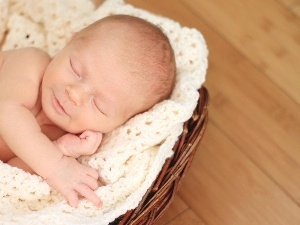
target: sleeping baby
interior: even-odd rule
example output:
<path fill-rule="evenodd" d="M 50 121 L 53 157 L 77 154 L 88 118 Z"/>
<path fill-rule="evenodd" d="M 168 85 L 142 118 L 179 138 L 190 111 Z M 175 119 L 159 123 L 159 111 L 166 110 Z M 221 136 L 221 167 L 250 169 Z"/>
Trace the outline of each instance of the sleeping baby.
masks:
<path fill-rule="evenodd" d="M 159 28 L 148 22 L 136 17 L 124 15 L 113 15 L 100 20 L 74 34 L 69 42 L 52 60 L 47 53 L 35 48 L 27 48 L 2 52 L 0 54 L 0 160 L 29 172 L 42 176 L 48 184 L 62 194 L 71 206 L 77 207 L 79 196 L 83 196 L 99 207 L 103 204 L 94 191 L 98 188 L 98 172 L 92 168 L 84 166 L 75 159 L 80 156 L 93 154 L 98 148 L 103 135 L 113 130 L 135 115 L 144 112 L 157 103 L 169 97 L 175 82 L 175 61 L 173 51 L 168 39 Z"/>

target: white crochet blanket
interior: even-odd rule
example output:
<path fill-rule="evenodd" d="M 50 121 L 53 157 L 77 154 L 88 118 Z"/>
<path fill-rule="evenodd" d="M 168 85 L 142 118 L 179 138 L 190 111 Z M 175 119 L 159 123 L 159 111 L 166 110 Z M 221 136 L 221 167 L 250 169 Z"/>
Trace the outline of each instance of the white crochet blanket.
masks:
<path fill-rule="evenodd" d="M 2 50 L 32 46 L 40 47 L 48 51 L 50 55 L 56 54 L 66 43 L 74 31 L 77 31 L 96 20 L 111 14 L 128 14 L 140 17 L 159 25 L 170 39 L 175 52 L 178 73 L 175 88 L 170 99 L 157 104 L 150 110 L 131 119 L 127 123 L 106 136 L 98 152 L 91 156 L 79 158 L 80 162 L 97 169 L 105 185 L 98 188 L 96 192 L 104 202 L 103 207 L 99 209 L 86 200 L 81 200 L 78 208 L 73 208 L 69 206 L 60 194 L 53 190 L 38 176 L 29 174 L 21 170 L 0 162 L 0 224 L 45 225 L 80 225 L 89 224 L 106 225 L 130 209 L 135 208 L 160 171 L 166 159 L 172 155 L 172 148 L 182 131 L 183 123 L 190 118 L 199 98 L 198 90 L 204 81 L 207 67 L 207 50 L 205 42 L 200 32 L 195 29 L 184 27 L 174 21 L 134 7 L 119 0 L 108 0 L 97 8 L 89 0 L 66 0 L 62 1 L 44 0 L 0 0 L 0 41 L 3 45 Z"/>

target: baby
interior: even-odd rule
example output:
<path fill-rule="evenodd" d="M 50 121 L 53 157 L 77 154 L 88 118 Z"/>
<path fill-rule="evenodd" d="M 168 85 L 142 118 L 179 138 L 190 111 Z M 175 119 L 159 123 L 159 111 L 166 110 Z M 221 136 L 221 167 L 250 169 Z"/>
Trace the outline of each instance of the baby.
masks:
<path fill-rule="evenodd" d="M 42 176 L 48 184 L 62 194 L 72 207 L 77 207 L 79 196 L 83 196 L 99 207 L 103 204 L 94 191 L 98 188 L 98 171 L 80 164 L 76 159 L 80 156 L 93 154 L 98 148 L 103 134 L 110 132 L 138 113 L 144 112 L 157 103 L 169 97 L 175 82 L 175 63 L 173 51 L 167 38 L 160 29 L 148 22 L 132 16 L 122 15 L 113 15 L 100 20 L 74 34 L 68 44 L 52 59 L 44 52 L 35 48 L 27 48 L 2 52 L 0 54 L 0 160 L 28 171 Z"/>

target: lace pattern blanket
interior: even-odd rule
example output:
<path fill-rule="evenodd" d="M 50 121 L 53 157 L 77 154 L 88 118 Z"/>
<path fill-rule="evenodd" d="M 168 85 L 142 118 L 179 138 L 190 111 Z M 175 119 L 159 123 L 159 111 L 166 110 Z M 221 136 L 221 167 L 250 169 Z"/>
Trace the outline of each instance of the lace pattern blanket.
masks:
<path fill-rule="evenodd" d="M 199 96 L 198 91 L 205 79 L 208 52 L 206 46 L 205 41 L 200 32 L 195 29 L 184 27 L 174 21 L 134 7 L 121 0 L 108 0 L 97 8 L 89 0 L 66 0 L 62 1 L 42 0 L 0 0 L 0 41 L 3 50 L 32 46 L 38 47 L 48 51 L 50 55 L 55 55 L 66 43 L 74 31 L 78 30 L 99 19 L 112 14 L 127 14 L 140 17 L 160 26 L 169 38 L 174 49 L 177 66 L 176 86 L 170 99 L 157 104 L 150 110 L 131 119 L 127 123 L 105 136 L 101 147 L 94 155 L 80 158 L 80 162 L 97 169 L 105 184 L 96 191 L 103 201 L 103 207 L 98 209 L 85 199 L 81 200 L 78 208 L 71 208 L 60 194 L 50 188 L 46 182 L 36 175 L 31 175 L 21 170 L 10 166 L 0 161 L 0 218 L 1 224 L 15 225 L 13 224 L 32 225 L 39 224 L 64 225 L 69 224 L 76 225 L 91 224 L 104 225 L 108 224 L 128 210 L 135 208 L 160 171 L 166 159 L 173 155 L 172 148 L 182 131 L 184 122 L 190 118 L 197 103 Z"/>

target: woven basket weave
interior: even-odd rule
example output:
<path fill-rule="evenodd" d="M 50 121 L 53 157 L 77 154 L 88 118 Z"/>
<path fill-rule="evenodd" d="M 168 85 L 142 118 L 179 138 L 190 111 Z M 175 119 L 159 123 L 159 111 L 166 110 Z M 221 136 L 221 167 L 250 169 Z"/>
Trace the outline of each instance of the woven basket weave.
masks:
<path fill-rule="evenodd" d="M 208 111 L 207 107 L 208 103 L 208 93 L 206 88 L 202 87 L 199 91 L 200 97 L 196 108 L 193 113 L 193 116 L 186 122 L 185 122 L 183 131 L 181 135 L 173 148 L 174 155 L 166 161 L 160 173 L 139 204 L 134 210 L 131 210 L 109 225 L 149 225 L 154 224 L 162 215 L 166 210 L 174 196 L 178 188 L 179 184 L 188 170 L 191 164 L 197 149 L 197 147 L 204 134 L 204 133 L 208 119 Z"/>

